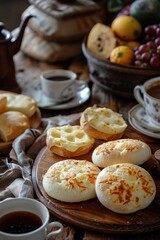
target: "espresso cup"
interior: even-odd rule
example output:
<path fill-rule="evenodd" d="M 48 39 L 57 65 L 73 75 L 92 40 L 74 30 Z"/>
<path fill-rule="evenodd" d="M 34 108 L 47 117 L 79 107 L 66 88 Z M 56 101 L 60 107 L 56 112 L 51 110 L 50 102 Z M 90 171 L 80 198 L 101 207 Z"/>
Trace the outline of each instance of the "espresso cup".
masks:
<path fill-rule="evenodd" d="M 60 234 L 63 230 L 63 225 L 59 222 L 49 222 L 49 212 L 47 208 L 40 202 L 36 200 L 28 198 L 8 198 L 0 203 L 0 239 L 7 240 L 49 240 L 53 236 Z M 54 226 L 56 230 L 53 230 Z"/>
<path fill-rule="evenodd" d="M 134 89 L 134 95 L 136 99 L 144 108 L 151 122 L 157 126 L 160 126 L 160 76 L 151 79 L 147 81 L 142 85 L 137 85 Z"/>
<path fill-rule="evenodd" d="M 57 103 L 61 103 L 69 100 L 75 97 L 76 93 L 76 92 L 80 90 L 86 86 L 86 85 L 81 83 L 83 82 L 75 79 L 77 79 L 77 77 L 76 73 L 73 72 L 68 70 L 61 69 L 57 69 L 55 70 L 50 70 L 42 73 L 40 77 L 41 79 L 41 86 L 43 94 L 51 99 L 55 102 Z"/>

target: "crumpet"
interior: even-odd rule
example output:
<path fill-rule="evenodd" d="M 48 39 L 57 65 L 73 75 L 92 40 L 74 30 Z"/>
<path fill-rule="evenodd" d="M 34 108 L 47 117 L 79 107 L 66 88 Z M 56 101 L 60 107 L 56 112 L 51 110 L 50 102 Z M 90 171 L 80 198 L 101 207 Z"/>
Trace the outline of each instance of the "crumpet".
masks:
<path fill-rule="evenodd" d="M 88 200 L 96 197 L 95 188 L 95 183 L 97 176 L 100 171 L 100 169 L 90 162 L 85 160 L 81 160 L 67 159 L 68 160 L 61 161 L 56 163 L 51 166 L 43 177 L 43 182 L 42 180 L 43 187 L 47 194 L 55 199 L 66 202 L 79 202 Z"/>
<path fill-rule="evenodd" d="M 94 107 L 88 107 L 82 114 L 80 120 L 80 124 L 88 134 L 90 136 L 97 139 L 109 140 L 113 140 L 118 139 L 122 137 L 127 125 L 123 118 L 121 114 L 115 112 L 108 108 Z"/>
<path fill-rule="evenodd" d="M 95 141 L 94 138 L 90 137 L 84 130 L 81 126 L 77 125 L 73 126 L 69 125 L 63 125 L 65 126 L 55 127 L 51 128 L 47 130 L 46 143 L 47 147 L 54 153 L 60 156 L 65 157 L 72 157 L 82 155 L 88 153 L 93 146 Z"/>
<path fill-rule="evenodd" d="M 110 141 L 102 144 L 95 148 L 92 154 L 92 160 L 95 165 L 99 167 L 104 168 L 110 165 L 116 164 L 119 163 L 130 163 L 138 165 L 141 165 L 151 157 L 151 150 L 149 146 L 145 143 L 142 141 L 134 139 L 120 139 L 118 140 Z"/>
<path fill-rule="evenodd" d="M 96 182 L 96 191 L 97 197 L 102 204 L 104 206 L 114 212 L 119 213 L 126 214 L 133 213 L 141 209 L 143 209 L 149 206 L 155 197 L 156 191 L 156 187 L 153 179 L 149 173 L 143 168 L 133 164 L 124 163 L 120 164 L 115 164 L 107 167 L 102 170 L 97 177 Z"/>

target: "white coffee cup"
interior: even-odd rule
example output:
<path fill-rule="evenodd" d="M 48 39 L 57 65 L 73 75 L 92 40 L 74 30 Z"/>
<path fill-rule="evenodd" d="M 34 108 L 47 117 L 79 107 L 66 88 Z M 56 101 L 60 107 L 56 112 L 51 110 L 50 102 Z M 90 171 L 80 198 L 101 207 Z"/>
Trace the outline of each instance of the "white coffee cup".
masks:
<path fill-rule="evenodd" d="M 159 126 L 160 128 L 160 76 L 158 77 L 157 77 L 150 79 L 143 84 L 144 85 L 137 85 L 134 89 L 134 95 L 136 99 L 144 108 L 151 122 L 157 126 Z"/>
<path fill-rule="evenodd" d="M 8 198 L 0 203 L 0 214 L 1 218 L 0 231 L 0 239 L 7 240 L 46 240 L 50 239 L 51 236 L 54 236 L 59 234 L 63 231 L 63 227 L 61 223 L 59 222 L 53 222 L 49 223 L 49 212 L 45 205 L 38 201 L 34 199 L 26 198 Z M 32 226 L 37 223 L 36 219 L 40 221 L 39 226 L 39 227 L 34 230 L 23 233 L 22 232 L 19 226 L 17 229 L 20 229 L 19 233 L 13 232 L 15 233 L 8 233 L 2 229 L 2 223 L 5 222 L 5 218 L 8 223 L 10 218 L 7 219 L 7 215 L 12 213 L 13 214 L 15 214 L 11 217 L 16 216 L 14 220 L 18 219 L 18 214 L 20 214 L 23 216 L 23 220 L 28 213 L 28 215 L 31 219 L 28 220 L 32 223 L 31 227 Z M 56 230 L 50 230 L 54 227 L 56 227 Z M 37 217 L 33 219 L 34 215 Z M 34 214 L 33 216 L 30 214 Z"/>
<path fill-rule="evenodd" d="M 42 91 L 44 94 L 46 96 L 53 100 L 53 101 L 57 103 L 61 103 L 69 100 L 75 97 L 77 91 L 81 90 L 82 89 L 87 85 L 81 83 L 83 82 L 79 80 L 75 80 L 77 79 L 77 74 L 71 71 L 62 69 L 56 69 L 54 70 L 49 70 L 42 73 L 40 77 L 41 79 L 41 85 Z"/>

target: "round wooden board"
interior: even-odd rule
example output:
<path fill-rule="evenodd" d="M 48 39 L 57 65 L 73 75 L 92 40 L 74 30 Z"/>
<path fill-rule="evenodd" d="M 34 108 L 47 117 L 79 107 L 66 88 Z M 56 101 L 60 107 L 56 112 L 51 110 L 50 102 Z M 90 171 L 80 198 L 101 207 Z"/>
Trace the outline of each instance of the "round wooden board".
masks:
<path fill-rule="evenodd" d="M 65 159 L 52 153 L 45 146 L 38 155 L 35 161 L 32 172 L 32 178 L 34 186 L 35 191 L 39 199 L 48 207 L 49 211 L 61 219 L 76 226 L 88 229 L 95 231 L 106 233 L 115 233 L 119 234 L 138 233 L 147 232 L 155 230 L 160 229 L 160 175 L 159 164 L 157 160 L 153 157 L 142 166 L 150 172 L 154 179 L 156 184 L 157 189 L 157 193 L 155 198 L 151 205 L 145 209 L 144 209 L 132 214 L 118 214 L 111 211 L 101 205 L 97 198 L 88 201 L 77 203 L 67 203 L 55 200 L 46 194 L 43 188 L 42 183 L 42 179 L 44 174 L 52 164 L 56 162 Z M 127 129 L 124 137 L 128 137 L 133 138 L 144 140 L 149 143 L 153 152 L 158 149 L 158 145 L 155 140 L 144 136 L 140 134 L 134 130 L 129 126 Z M 74 159 L 86 159 L 91 161 L 91 157 L 92 151 L 87 154 L 80 157 Z M 96 141 L 95 147 L 103 142 L 101 141 Z"/>

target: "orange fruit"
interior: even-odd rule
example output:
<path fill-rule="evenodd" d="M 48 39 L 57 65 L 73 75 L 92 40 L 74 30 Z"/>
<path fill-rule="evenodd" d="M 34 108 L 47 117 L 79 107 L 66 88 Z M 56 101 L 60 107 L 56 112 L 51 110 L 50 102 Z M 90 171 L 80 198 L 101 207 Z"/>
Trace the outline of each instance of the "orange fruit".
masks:
<path fill-rule="evenodd" d="M 130 41 L 126 43 L 128 47 L 131 47 L 129 48 L 133 49 L 139 46 L 140 44 L 140 42 L 136 41 Z"/>
<path fill-rule="evenodd" d="M 140 44 L 140 42 L 136 41 L 124 41 L 118 38 L 116 38 L 117 44 L 117 46 L 122 46 L 122 45 L 130 47 L 132 49 L 133 49 L 139 46 Z"/>
<path fill-rule="evenodd" d="M 110 61 L 114 63 L 122 64 L 127 65 L 131 65 L 133 61 L 134 55 L 133 51 L 130 47 L 126 46 L 117 46 L 117 47 L 113 49 L 110 55 Z"/>
<path fill-rule="evenodd" d="M 128 16 L 117 16 L 113 21 L 111 25 L 111 29 L 114 34 L 122 40 L 127 41 L 132 41 L 136 40 L 140 36 L 142 31 L 142 27 L 140 23 L 134 17 Z"/>

